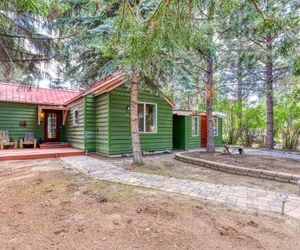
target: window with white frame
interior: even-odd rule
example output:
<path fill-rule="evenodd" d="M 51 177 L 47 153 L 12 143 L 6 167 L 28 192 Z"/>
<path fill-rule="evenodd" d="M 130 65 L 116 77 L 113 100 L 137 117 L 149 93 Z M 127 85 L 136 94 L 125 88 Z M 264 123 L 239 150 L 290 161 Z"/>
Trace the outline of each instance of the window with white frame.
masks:
<path fill-rule="evenodd" d="M 139 128 L 139 132 L 144 133 L 153 133 L 157 132 L 157 106 L 156 104 L 146 103 L 138 103 L 138 118 Z"/>
<path fill-rule="evenodd" d="M 192 117 L 192 136 L 199 136 L 199 117 Z"/>
<path fill-rule="evenodd" d="M 79 124 L 79 110 L 78 109 L 74 109 L 73 112 L 73 124 L 74 126 L 78 126 Z"/>
<path fill-rule="evenodd" d="M 213 118 L 213 136 L 218 136 L 218 118 Z"/>

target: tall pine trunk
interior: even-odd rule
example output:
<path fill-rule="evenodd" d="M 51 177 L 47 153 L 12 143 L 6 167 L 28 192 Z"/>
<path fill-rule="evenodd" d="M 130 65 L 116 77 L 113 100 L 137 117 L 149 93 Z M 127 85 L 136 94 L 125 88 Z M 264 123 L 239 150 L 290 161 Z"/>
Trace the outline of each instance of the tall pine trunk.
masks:
<path fill-rule="evenodd" d="M 267 55 L 266 70 L 266 94 L 267 98 L 266 102 L 267 108 L 267 123 L 266 142 L 266 148 L 271 149 L 275 148 L 274 147 L 274 131 L 273 110 L 273 56 L 272 54 L 273 52 L 272 37 L 273 36 L 269 35 L 266 38 L 266 51 Z"/>
<path fill-rule="evenodd" d="M 214 73 L 213 64 L 213 59 L 211 55 L 209 55 L 207 61 L 207 73 L 206 92 L 206 105 L 207 125 L 207 146 L 206 148 L 207 152 L 214 152 L 215 150 L 213 138 L 213 126 L 212 107 L 213 87 L 213 71 Z"/>
<path fill-rule="evenodd" d="M 212 51 L 207 52 L 207 70 L 206 75 L 207 73 L 206 86 L 206 104 L 207 126 L 207 144 L 206 151 L 209 152 L 214 152 L 215 150 L 213 138 L 213 119 L 212 115 L 213 89 L 213 85 L 214 63 L 213 59 L 214 60 Z M 214 18 L 215 8 L 215 1 L 211 1 L 208 6 L 208 13 L 207 18 L 208 22 L 212 22 Z M 209 32 L 209 39 L 211 43 L 213 43 L 214 31 L 212 28 Z"/>
<path fill-rule="evenodd" d="M 196 82 L 196 87 L 195 106 L 198 111 L 199 109 L 199 108 L 201 101 L 201 78 L 199 77 Z"/>
<path fill-rule="evenodd" d="M 132 142 L 133 158 L 133 162 L 136 164 L 143 164 L 142 152 L 141 149 L 139 133 L 138 122 L 138 89 L 139 75 L 137 71 L 138 70 L 133 69 L 131 73 L 131 101 L 130 105 L 131 123 L 131 136 Z"/>

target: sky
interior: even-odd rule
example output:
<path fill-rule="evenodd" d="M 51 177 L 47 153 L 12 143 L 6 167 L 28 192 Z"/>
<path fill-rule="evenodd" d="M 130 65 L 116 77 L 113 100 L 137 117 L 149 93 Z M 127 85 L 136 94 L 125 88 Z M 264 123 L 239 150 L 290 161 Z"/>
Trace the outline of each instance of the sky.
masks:
<path fill-rule="evenodd" d="M 51 60 L 50 63 L 47 64 L 41 63 L 39 67 L 40 67 L 41 71 L 45 73 L 43 75 L 47 76 L 46 75 L 46 73 L 50 75 L 52 79 L 54 79 L 58 77 L 57 66 L 59 65 L 55 60 Z M 41 80 L 38 80 L 37 84 L 38 82 L 39 87 L 49 87 L 50 82 L 51 80 L 45 77 Z"/>

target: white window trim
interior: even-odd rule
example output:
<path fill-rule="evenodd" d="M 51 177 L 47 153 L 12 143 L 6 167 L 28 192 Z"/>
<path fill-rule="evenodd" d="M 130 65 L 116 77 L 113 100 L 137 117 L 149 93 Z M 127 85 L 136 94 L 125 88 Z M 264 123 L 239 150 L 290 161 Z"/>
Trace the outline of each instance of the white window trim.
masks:
<path fill-rule="evenodd" d="M 199 135 L 199 129 L 200 131 L 199 125 L 200 127 L 199 122 L 199 117 L 197 116 L 192 116 L 192 129 L 191 127 L 192 131 L 191 130 L 192 133 L 192 137 L 198 137 Z M 197 123 L 197 127 L 196 132 L 198 133 L 194 134 L 193 133 L 193 123 L 195 118 L 196 118 L 198 122 Z"/>
<path fill-rule="evenodd" d="M 219 119 L 215 117 L 212 119 L 215 121 L 216 127 L 216 134 L 213 134 L 214 137 L 217 137 L 219 134 L 219 129 L 218 125 Z"/>
<path fill-rule="evenodd" d="M 157 126 L 157 120 L 158 110 L 157 105 L 156 103 L 142 102 L 138 102 L 138 104 L 143 104 L 144 108 L 144 131 L 138 133 L 143 134 L 156 134 L 158 129 Z M 153 105 L 155 106 L 155 130 L 156 131 L 150 132 L 145 131 L 146 128 L 145 107 L 146 104 Z"/>
<path fill-rule="evenodd" d="M 76 124 L 75 113 L 77 110 L 78 116 L 78 121 L 79 119 L 79 111 L 77 107 L 76 109 L 75 108 L 72 112 L 73 120 L 73 126 L 78 126 L 79 124 L 79 120 Z"/>

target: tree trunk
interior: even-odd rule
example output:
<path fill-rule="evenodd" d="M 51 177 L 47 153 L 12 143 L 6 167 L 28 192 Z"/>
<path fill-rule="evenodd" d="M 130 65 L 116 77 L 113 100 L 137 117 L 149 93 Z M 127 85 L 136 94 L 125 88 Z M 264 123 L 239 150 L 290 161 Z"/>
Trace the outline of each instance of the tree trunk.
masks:
<path fill-rule="evenodd" d="M 133 158 L 133 162 L 136 164 L 143 164 L 142 152 L 141 150 L 139 133 L 138 122 L 138 85 L 139 77 L 138 73 L 134 68 L 131 73 L 131 101 L 130 105 L 131 123 L 131 136 L 132 142 Z"/>
<path fill-rule="evenodd" d="M 266 70 L 266 92 L 267 98 L 266 102 L 267 106 L 267 123 L 266 142 L 266 148 L 271 149 L 275 148 L 274 147 L 274 133 L 273 112 L 273 57 L 272 53 L 273 51 L 272 38 L 269 34 L 266 38 L 266 51 L 267 55 Z"/>
<path fill-rule="evenodd" d="M 212 115 L 213 89 L 213 77 L 214 71 L 213 52 L 209 51 L 207 55 L 207 70 L 206 75 L 207 73 L 206 86 L 206 105 L 207 127 L 207 146 L 206 148 L 207 152 L 214 152 L 215 150 L 213 138 L 213 119 Z M 208 22 L 213 22 L 215 10 L 215 1 L 211 1 L 208 6 L 208 13 L 207 18 Z M 212 44 L 213 42 L 214 35 L 214 31 L 212 28 L 209 32 L 209 39 Z"/>
<path fill-rule="evenodd" d="M 215 150 L 213 138 L 213 126 L 212 107 L 213 87 L 213 63 L 213 59 L 210 55 L 207 60 L 207 74 L 206 93 L 206 105 L 207 125 L 207 146 L 206 148 L 207 152 L 214 152 Z"/>
<path fill-rule="evenodd" d="M 190 94 L 188 94 L 187 97 L 187 109 L 190 110 L 190 105 L 191 107 L 190 102 L 191 102 L 190 98 Z"/>
<path fill-rule="evenodd" d="M 201 102 L 201 78 L 199 77 L 196 82 L 196 95 L 195 100 L 196 98 L 195 105 L 196 110 L 200 110 L 199 109 Z"/>

